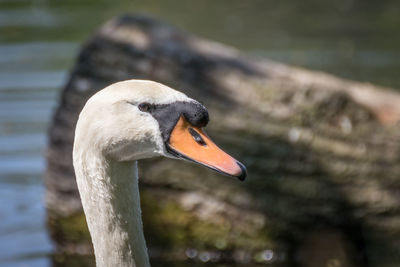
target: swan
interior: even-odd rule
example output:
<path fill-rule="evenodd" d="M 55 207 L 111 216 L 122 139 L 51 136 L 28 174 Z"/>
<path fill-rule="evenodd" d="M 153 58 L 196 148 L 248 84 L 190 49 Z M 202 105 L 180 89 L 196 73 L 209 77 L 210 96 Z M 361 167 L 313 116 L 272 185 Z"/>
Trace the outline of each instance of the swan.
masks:
<path fill-rule="evenodd" d="M 95 94 L 87 101 L 80 114 L 76 126 L 73 150 L 73 163 L 78 187 L 83 207 L 94 248 L 96 263 L 98 267 L 122 266 L 149 267 L 150 264 L 143 232 L 138 184 L 137 160 L 159 156 L 186 160 L 200 164 L 223 174 L 245 180 L 246 170 L 242 164 L 216 146 L 202 129 L 208 124 L 209 117 L 206 108 L 200 103 L 173 89 L 159 83 L 143 80 L 129 80 L 110 85 Z"/>

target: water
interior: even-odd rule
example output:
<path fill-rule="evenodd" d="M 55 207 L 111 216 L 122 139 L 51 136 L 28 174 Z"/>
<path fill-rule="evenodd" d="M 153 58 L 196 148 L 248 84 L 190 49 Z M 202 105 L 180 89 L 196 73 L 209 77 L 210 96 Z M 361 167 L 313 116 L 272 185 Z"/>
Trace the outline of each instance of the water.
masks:
<path fill-rule="evenodd" d="M 46 128 L 57 99 L 57 88 L 61 86 L 66 78 L 66 71 L 55 67 L 54 63 L 64 59 L 57 53 L 60 49 L 69 51 L 73 45 L 60 43 L 16 43 L 14 44 L 0 44 L 0 171 L 0 266 L 50 266 L 49 256 L 53 249 L 47 234 L 45 224 L 45 210 L 43 204 L 44 188 L 42 182 L 42 176 L 45 166 L 43 155 L 46 143 Z"/>
<path fill-rule="evenodd" d="M 315 0 L 297 1 L 253 1 L 249 2 L 236 0 L 212 1 L 179 1 L 175 0 L 133 1 L 89 0 L 52 1 L 0 0 L 0 266 L 49 266 L 53 247 L 48 237 L 45 224 L 45 210 L 43 204 L 44 189 L 41 177 L 45 166 L 43 156 L 46 143 L 46 130 L 58 97 L 58 91 L 67 79 L 68 70 L 72 68 L 79 46 L 102 22 L 116 14 L 131 12 L 149 13 L 167 20 L 171 23 L 202 36 L 235 46 L 257 57 L 264 56 L 301 66 L 330 72 L 343 77 L 400 88 L 400 79 L 398 72 L 400 65 L 400 37 L 398 33 L 400 6 L 396 0 L 376 1 L 368 3 L 361 0 L 319 1 Z"/>

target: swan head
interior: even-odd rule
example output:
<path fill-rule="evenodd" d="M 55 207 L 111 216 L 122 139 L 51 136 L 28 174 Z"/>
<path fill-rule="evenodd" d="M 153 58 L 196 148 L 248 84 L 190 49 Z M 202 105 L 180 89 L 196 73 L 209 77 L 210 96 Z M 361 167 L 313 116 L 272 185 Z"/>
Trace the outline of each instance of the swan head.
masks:
<path fill-rule="evenodd" d="M 74 147 L 74 158 L 77 150 L 84 151 L 88 149 L 97 151 L 107 157 L 119 161 L 131 161 L 158 156 L 187 160 L 204 166 L 226 175 L 236 177 L 243 181 L 246 176 L 245 166 L 220 149 L 205 133 L 203 128 L 207 125 L 209 118 L 207 110 L 202 104 L 171 88 L 156 82 L 141 80 L 128 80 L 111 85 L 100 91 L 90 98 L 81 112 L 76 127 Z"/>

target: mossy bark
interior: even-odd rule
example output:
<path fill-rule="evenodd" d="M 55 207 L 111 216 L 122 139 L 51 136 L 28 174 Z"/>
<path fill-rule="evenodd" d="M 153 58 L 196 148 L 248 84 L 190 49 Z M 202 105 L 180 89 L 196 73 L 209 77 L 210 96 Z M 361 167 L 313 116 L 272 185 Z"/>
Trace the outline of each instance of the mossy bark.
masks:
<path fill-rule="evenodd" d="M 207 130 L 216 142 L 239 159 L 243 160 L 249 171 L 248 180 L 244 183 L 218 175 L 200 167 L 167 159 L 144 160 L 140 164 L 140 178 L 146 235 L 152 255 L 173 255 L 174 259 L 184 258 L 185 253 L 178 253 L 188 248 L 225 252 L 218 256 L 220 260 L 255 261 L 269 262 L 276 261 L 307 266 L 391 266 L 400 265 L 400 208 L 399 188 L 400 130 L 397 122 L 400 116 L 400 96 L 384 88 L 343 80 L 329 75 L 291 67 L 264 59 L 249 58 L 231 48 L 195 37 L 156 20 L 140 16 L 123 16 L 107 23 L 83 46 L 69 80 L 63 91 L 49 132 L 50 140 L 47 156 L 48 166 L 45 177 L 50 224 L 54 238 L 61 237 L 60 250 L 78 242 L 76 237 L 88 238 L 76 187 L 71 158 L 73 134 L 77 117 L 86 100 L 97 91 L 114 82 L 133 78 L 155 80 L 180 90 L 205 104 L 210 112 L 211 120 Z M 83 231 L 75 232 L 78 225 Z M 66 227 L 72 218 L 72 226 Z"/>

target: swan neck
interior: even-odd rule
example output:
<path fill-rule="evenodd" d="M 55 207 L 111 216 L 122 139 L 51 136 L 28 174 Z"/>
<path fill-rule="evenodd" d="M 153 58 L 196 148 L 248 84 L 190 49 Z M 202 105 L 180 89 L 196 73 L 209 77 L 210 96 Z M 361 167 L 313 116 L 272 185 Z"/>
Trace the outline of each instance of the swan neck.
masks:
<path fill-rule="evenodd" d="M 100 157 L 94 157 L 93 155 L 79 156 L 74 155 L 74 165 L 76 170 L 78 186 L 86 218 L 94 247 L 97 267 L 115 266 L 146 267 L 150 267 L 144 236 L 141 216 L 140 199 L 138 184 L 138 177 L 137 162 L 120 162 Z"/>

